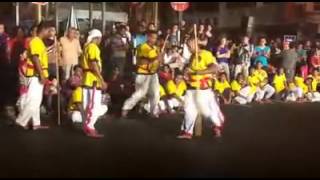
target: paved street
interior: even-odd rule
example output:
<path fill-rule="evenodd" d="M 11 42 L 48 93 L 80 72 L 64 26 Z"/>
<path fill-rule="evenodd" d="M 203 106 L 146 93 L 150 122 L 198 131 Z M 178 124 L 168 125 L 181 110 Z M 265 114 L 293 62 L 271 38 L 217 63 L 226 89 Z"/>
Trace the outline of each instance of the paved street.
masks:
<path fill-rule="evenodd" d="M 99 122 L 98 129 L 104 133 L 106 137 L 101 140 L 86 138 L 79 130 L 66 125 L 62 128 L 55 126 L 48 130 L 33 132 L 10 127 L 1 122 L 0 131 L 1 144 L 0 153 L 0 177 L 303 177 L 319 177 L 320 147 L 319 139 L 320 135 L 320 104 L 280 104 L 245 106 L 231 105 L 223 108 L 227 120 L 224 135 L 220 142 L 212 138 L 208 126 L 203 137 L 193 141 L 175 140 L 182 117 L 178 115 L 162 118 L 157 120 L 140 117 L 124 120 L 108 118 Z"/>

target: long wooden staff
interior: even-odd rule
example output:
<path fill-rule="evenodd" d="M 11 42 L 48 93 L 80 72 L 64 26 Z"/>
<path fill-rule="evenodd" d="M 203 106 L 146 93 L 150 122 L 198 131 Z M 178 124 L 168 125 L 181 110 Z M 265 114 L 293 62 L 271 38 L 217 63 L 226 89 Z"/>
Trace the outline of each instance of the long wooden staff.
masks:
<path fill-rule="evenodd" d="M 198 114 L 195 122 L 195 127 L 194 132 L 195 136 L 199 137 L 202 136 L 202 131 L 203 123 L 202 116 L 199 112 Z M 198 63 L 198 59 L 199 55 L 198 48 L 198 39 L 197 30 L 197 26 L 198 25 L 194 24 L 194 28 L 195 44 L 195 64 L 197 67 Z M 196 99 L 200 97 L 198 97 L 199 88 L 197 88 L 196 91 Z"/>
<path fill-rule="evenodd" d="M 58 45 L 57 38 L 56 36 L 55 39 L 55 49 L 56 47 L 55 54 L 56 70 L 56 74 L 57 84 L 58 88 L 57 86 L 57 106 L 58 110 L 57 108 L 58 118 L 58 124 L 60 127 L 61 123 L 61 114 L 60 109 L 61 111 L 60 102 L 60 81 L 59 64 L 59 49 L 60 49 Z"/>

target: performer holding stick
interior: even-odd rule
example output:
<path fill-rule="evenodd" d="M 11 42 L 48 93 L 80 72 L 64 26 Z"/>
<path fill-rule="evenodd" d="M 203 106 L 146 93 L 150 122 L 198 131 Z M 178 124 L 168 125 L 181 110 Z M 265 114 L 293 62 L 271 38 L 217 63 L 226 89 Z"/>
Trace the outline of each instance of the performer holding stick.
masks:
<path fill-rule="evenodd" d="M 224 117 L 217 102 L 214 94 L 211 88 L 212 86 L 212 74 L 217 72 L 218 66 L 215 58 L 210 51 L 204 50 L 198 47 L 197 35 L 195 32 L 195 37 L 188 40 L 187 44 L 189 48 L 193 55 L 187 68 L 186 72 L 189 77 L 187 83 L 188 88 L 186 92 L 184 109 L 185 113 L 185 117 L 183 122 L 181 126 L 181 134 L 176 138 L 183 139 L 192 139 L 194 127 L 198 114 L 209 120 L 213 123 L 213 131 L 216 137 L 220 137 L 221 135 L 222 126 L 224 121 Z M 194 30 L 197 31 L 196 24 Z"/>
<path fill-rule="evenodd" d="M 159 53 L 160 49 L 156 45 L 157 40 L 158 36 L 156 31 L 149 31 L 147 34 L 147 42 L 142 44 L 138 47 L 137 56 L 137 74 L 135 82 L 136 90 L 129 99 L 126 100 L 123 106 L 122 111 L 122 117 L 125 118 L 127 117 L 129 111 L 134 108 L 134 106 L 148 94 L 150 98 L 151 114 L 153 117 L 157 118 L 159 117 L 158 104 L 160 97 L 160 86 L 157 72 L 162 61 L 163 61 L 163 57 L 164 53 L 163 52 Z"/>

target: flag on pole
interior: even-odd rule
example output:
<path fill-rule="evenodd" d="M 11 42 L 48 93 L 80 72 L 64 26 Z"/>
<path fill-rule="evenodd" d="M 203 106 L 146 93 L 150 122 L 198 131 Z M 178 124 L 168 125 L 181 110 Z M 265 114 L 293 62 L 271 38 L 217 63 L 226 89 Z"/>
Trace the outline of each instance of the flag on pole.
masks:
<path fill-rule="evenodd" d="M 67 23 L 65 31 L 66 33 L 67 31 L 70 27 L 73 27 L 79 30 L 80 30 L 80 28 L 76 15 L 74 11 L 74 7 L 72 4 L 70 11 L 70 12 Z"/>

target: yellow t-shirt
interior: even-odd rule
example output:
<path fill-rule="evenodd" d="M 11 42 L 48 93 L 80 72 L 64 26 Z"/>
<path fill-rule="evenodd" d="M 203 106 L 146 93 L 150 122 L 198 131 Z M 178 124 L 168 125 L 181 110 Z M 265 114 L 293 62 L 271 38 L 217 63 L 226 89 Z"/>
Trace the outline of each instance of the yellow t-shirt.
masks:
<path fill-rule="evenodd" d="M 317 87 L 319 82 L 318 81 L 317 79 L 313 77 L 312 80 L 313 78 L 312 83 L 312 90 L 313 92 L 317 91 Z"/>
<path fill-rule="evenodd" d="M 293 91 L 296 87 L 296 85 L 292 82 L 288 84 L 288 86 L 289 90 Z"/>
<path fill-rule="evenodd" d="M 160 98 L 164 97 L 166 94 L 165 90 L 161 84 L 160 86 Z"/>
<path fill-rule="evenodd" d="M 187 88 L 186 83 L 183 81 L 182 81 L 178 84 L 176 85 L 174 81 L 170 80 L 170 82 L 169 80 L 166 87 L 169 94 L 172 95 L 174 94 L 178 96 L 178 97 L 182 97 L 184 94 Z"/>
<path fill-rule="evenodd" d="M 198 58 L 194 57 L 193 58 L 190 62 L 189 67 L 192 71 L 196 71 L 203 70 L 207 69 L 210 65 L 215 64 L 216 64 L 216 58 L 214 57 L 210 51 L 205 50 L 201 50 L 199 53 L 199 57 Z M 205 75 L 192 75 L 191 74 L 190 79 L 188 82 L 189 86 L 196 89 L 206 89 L 212 87 L 212 76 L 211 74 L 207 74 Z"/>
<path fill-rule="evenodd" d="M 41 65 L 42 71 L 46 79 L 49 75 L 48 74 L 48 58 L 47 49 L 42 39 L 38 37 L 34 37 L 30 42 L 28 50 L 27 68 L 26 72 L 26 76 L 28 77 L 37 76 L 38 74 L 33 63 L 32 62 L 32 56 L 38 56 L 40 65 Z"/>
<path fill-rule="evenodd" d="M 97 88 L 101 88 L 101 83 L 97 76 L 92 72 L 89 65 L 90 65 L 90 62 L 95 61 L 96 61 L 101 73 L 102 64 L 101 66 L 101 61 L 100 50 L 96 43 L 90 43 L 85 47 L 84 54 L 81 61 L 81 65 L 84 71 L 83 81 L 83 85 L 86 87 L 93 87 L 93 82 L 97 81 Z"/>
<path fill-rule="evenodd" d="M 255 93 L 257 90 L 258 85 L 259 87 L 260 82 L 259 78 L 257 76 L 253 75 L 249 76 L 248 75 L 247 81 L 248 83 L 251 88 L 251 93 Z"/>
<path fill-rule="evenodd" d="M 137 68 L 137 73 L 140 74 L 153 74 L 157 72 L 159 68 L 160 64 L 158 60 L 157 60 L 159 53 L 159 48 L 155 46 L 151 46 L 146 43 L 144 43 L 140 45 L 137 50 L 137 59 L 138 63 Z M 140 66 L 139 61 L 141 59 L 146 59 L 150 61 L 150 63 L 148 64 L 141 64 Z"/>
<path fill-rule="evenodd" d="M 301 77 L 295 76 L 294 80 L 295 78 L 295 84 L 303 90 L 303 93 L 307 93 L 308 92 L 308 88 L 306 84 L 304 83 L 304 79 Z"/>
<path fill-rule="evenodd" d="M 254 75 L 257 76 L 260 82 L 260 86 L 262 86 L 262 87 L 266 85 L 268 82 L 268 75 L 266 71 L 262 69 L 258 70 L 255 70 Z"/>
<path fill-rule="evenodd" d="M 285 88 L 286 79 L 285 74 L 281 74 L 281 75 L 276 74 L 274 77 L 273 82 L 276 92 L 277 93 L 278 93 L 284 90 Z"/>
<path fill-rule="evenodd" d="M 78 110 L 76 104 L 78 103 L 82 103 L 83 100 L 82 89 L 81 87 L 78 87 L 74 90 L 73 90 L 71 98 L 69 102 L 69 107 L 67 108 L 71 111 L 73 111 Z"/>
<path fill-rule="evenodd" d="M 230 88 L 230 85 L 228 81 L 221 82 L 217 80 L 216 82 L 215 80 L 214 90 L 218 91 L 221 95 L 225 90 L 225 89 Z"/>
<path fill-rule="evenodd" d="M 231 84 L 231 90 L 234 92 L 239 93 L 242 88 L 241 84 L 236 80 L 233 80 Z"/>

